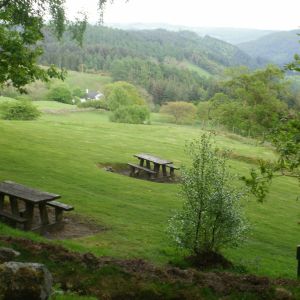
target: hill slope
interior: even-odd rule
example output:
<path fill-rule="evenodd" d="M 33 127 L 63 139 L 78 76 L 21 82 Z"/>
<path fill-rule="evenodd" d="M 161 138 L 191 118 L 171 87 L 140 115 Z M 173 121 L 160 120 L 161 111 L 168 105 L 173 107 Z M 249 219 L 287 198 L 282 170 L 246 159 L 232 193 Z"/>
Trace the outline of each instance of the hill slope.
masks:
<path fill-rule="evenodd" d="M 62 195 L 62 202 L 75 206 L 75 212 L 70 214 L 75 217 L 79 215 L 85 220 L 90 220 L 104 229 L 93 235 L 70 239 L 64 238 L 60 243 L 73 250 L 90 251 L 97 255 L 106 255 L 127 258 L 142 258 L 158 263 L 165 263 L 181 258 L 168 239 L 166 231 L 167 221 L 182 204 L 182 200 L 178 196 L 179 188 L 177 184 L 164 184 L 140 180 L 103 170 L 103 166 L 122 166 L 127 169 L 126 162 L 135 162 L 134 153 L 144 152 L 153 154 L 172 160 L 176 166 L 189 163 L 184 148 L 187 140 L 197 138 L 202 132 L 199 127 L 183 126 L 154 122 L 150 125 L 134 125 L 108 122 L 109 115 L 105 112 L 90 111 L 85 112 L 58 114 L 44 114 L 38 121 L 8 121 L 0 120 L 1 137 L 0 142 L 0 166 L 0 180 L 12 180 L 32 187 Z M 293 278 L 295 274 L 295 247 L 299 242 L 299 205 L 295 199 L 299 192 L 298 182 L 292 178 L 276 178 L 268 200 L 262 206 L 253 201 L 244 202 L 247 215 L 253 225 L 250 237 L 241 248 L 228 250 L 224 254 L 237 265 L 246 265 L 248 271 L 258 274 L 276 277 L 283 276 Z M 232 172 L 244 176 L 252 166 L 245 162 L 260 159 L 271 159 L 275 157 L 270 149 L 253 144 L 253 141 L 234 136 L 216 135 L 219 149 L 230 148 L 237 157 L 230 162 Z M 11 229 L 1 224 L 0 234 L 5 235 L 38 238 L 32 234 Z"/>
<path fill-rule="evenodd" d="M 245 43 L 239 44 L 238 47 L 247 53 L 254 58 L 260 57 L 268 60 L 271 62 L 281 65 L 281 66 L 293 60 L 294 54 L 300 52 L 299 36 L 296 35 L 300 32 L 300 30 L 294 30 L 290 31 L 286 31 L 273 33 L 260 38 L 257 40 Z"/>
<path fill-rule="evenodd" d="M 89 26 L 86 33 L 84 47 L 81 48 L 67 36 L 60 44 L 48 34 L 44 43 L 45 53 L 41 60 L 41 64 L 54 64 L 74 70 L 79 70 L 83 64 L 89 69 L 104 70 L 109 70 L 113 61 L 127 57 L 146 59 L 154 59 L 159 62 L 163 62 L 167 58 L 172 58 L 178 61 L 186 60 L 191 63 L 211 73 L 217 73 L 225 67 L 241 65 L 246 65 L 252 67 L 257 65 L 254 59 L 236 47 L 228 43 L 209 37 L 200 37 L 195 33 L 187 31 L 173 32 L 160 29 L 160 30 L 127 31 L 97 26 Z"/>
<path fill-rule="evenodd" d="M 275 32 L 270 30 L 263 30 L 247 28 L 229 28 L 207 27 L 191 27 L 179 25 L 174 25 L 163 23 L 130 23 L 126 24 L 122 23 L 113 23 L 108 25 L 112 27 L 121 29 L 126 30 L 144 30 L 165 29 L 171 31 L 177 31 L 186 30 L 190 31 L 195 32 L 201 36 L 209 35 L 210 36 L 232 44 L 238 44 L 255 40 L 270 33 Z"/>

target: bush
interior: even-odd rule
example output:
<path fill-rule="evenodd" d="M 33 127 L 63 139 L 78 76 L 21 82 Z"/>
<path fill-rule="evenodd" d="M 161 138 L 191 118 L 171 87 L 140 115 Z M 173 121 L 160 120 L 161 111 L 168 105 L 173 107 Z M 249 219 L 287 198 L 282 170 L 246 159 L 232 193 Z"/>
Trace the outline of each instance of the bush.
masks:
<path fill-rule="evenodd" d="M 182 175 L 181 194 L 185 201 L 182 210 L 177 213 L 170 221 L 169 232 L 177 245 L 188 250 L 190 253 L 199 258 L 205 254 L 215 252 L 219 252 L 220 249 L 227 246 L 237 246 L 244 237 L 247 226 L 241 210 L 240 202 L 242 193 L 233 187 L 232 178 L 228 172 L 226 163 L 227 161 L 226 155 L 219 156 L 216 148 L 212 145 L 210 136 L 202 135 L 201 139 L 193 142 L 187 147 L 188 153 L 192 160 L 191 166 L 182 170 Z"/>
<path fill-rule="evenodd" d="M 194 104 L 181 101 L 177 101 L 179 102 L 169 102 L 161 107 L 161 108 L 160 112 L 171 116 L 176 124 L 189 124 L 194 122 L 196 116 L 197 110 L 197 109 Z"/>
<path fill-rule="evenodd" d="M 72 101 L 72 94 L 70 90 L 67 86 L 61 85 L 59 86 L 58 86 L 51 88 L 47 96 L 48 99 L 54 101 L 56 101 L 68 104 L 73 104 Z"/>
<path fill-rule="evenodd" d="M 80 108 L 89 108 L 89 107 L 97 109 L 103 109 L 107 110 L 108 108 L 107 103 L 103 100 L 88 100 L 85 102 L 80 102 L 76 105 Z"/>
<path fill-rule="evenodd" d="M 11 102 L 6 102 L 2 104 L 1 103 L 2 118 L 8 120 L 33 120 L 37 119 L 40 115 L 41 114 L 37 107 L 32 104 L 31 102 L 27 101 L 15 101 Z"/>
<path fill-rule="evenodd" d="M 150 113 L 145 101 L 138 90 L 135 86 L 126 82 L 117 82 L 110 84 L 106 85 L 104 92 L 105 94 L 105 102 L 108 108 L 112 113 L 110 119 L 111 121 L 116 122 L 125 123 L 140 124 L 144 123 L 148 118 L 149 120 Z"/>
<path fill-rule="evenodd" d="M 122 106 L 117 109 L 113 112 L 110 119 L 114 122 L 127 123 L 136 124 L 140 124 L 144 123 L 147 119 L 149 119 L 150 114 L 148 108 L 144 106 L 137 105 L 134 105 L 130 106 Z"/>

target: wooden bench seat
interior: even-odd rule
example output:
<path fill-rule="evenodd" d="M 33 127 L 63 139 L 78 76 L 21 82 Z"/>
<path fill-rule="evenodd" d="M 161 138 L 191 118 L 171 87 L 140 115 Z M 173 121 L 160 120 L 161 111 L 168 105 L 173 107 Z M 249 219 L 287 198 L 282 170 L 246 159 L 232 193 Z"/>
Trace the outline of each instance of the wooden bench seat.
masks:
<path fill-rule="evenodd" d="M 47 205 L 51 207 L 55 208 L 55 219 L 56 223 L 63 223 L 63 212 L 66 211 L 70 211 L 74 210 L 74 207 L 71 206 L 57 201 L 50 201 L 52 202 L 47 202 Z"/>
<path fill-rule="evenodd" d="M 74 210 L 74 207 L 71 206 L 57 201 L 50 201 L 52 202 L 47 202 L 47 205 L 52 207 L 61 209 L 65 211 L 70 211 Z"/>
<path fill-rule="evenodd" d="M 4 211 L 1 211 L 0 213 L 0 217 L 3 217 L 8 220 L 11 221 L 18 223 L 19 223 L 23 224 L 27 222 L 27 219 L 20 216 L 13 215 Z"/>
<path fill-rule="evenodd" d="M 152 175 L 156 175 L 157 173 L 157 172 L 139 165 L 131 163 L 128 163 L 128 165 L 129 165 L 131 169 L 130 176 L 134 176 L 135 174 L 136 169 L 137 169 L 139 173 L 139 171 L 143 171 L 147 173 L 147 174 L 150 179 Z"/>

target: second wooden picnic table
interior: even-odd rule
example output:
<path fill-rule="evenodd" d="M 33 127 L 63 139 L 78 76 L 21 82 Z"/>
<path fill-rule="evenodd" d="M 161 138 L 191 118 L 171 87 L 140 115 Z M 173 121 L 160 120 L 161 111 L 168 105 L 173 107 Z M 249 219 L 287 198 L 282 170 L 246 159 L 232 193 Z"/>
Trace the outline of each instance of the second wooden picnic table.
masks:
<path fill-rule="evenodd" d="M 52 200 L 60 198 L 60 195 L 54 194 L 33 189 L 11 181 L 5 181 L 0 183 L 0 216 L 17 223 L 24 223 L 24 229 L 27 230 L 44 231 L 51 228 L 58 227 L 58 223 L 62 223 L 62 210 L 72 210 L 73 207 Z M 55 208 L 56 212 L 56 221 L 54 224 L 50 224 L 48 214 L 47 205 Z M 38 206 L 41 225 L 33 229 L 34 217 L 34 208 Z M 4 210 L 4 198 L 6 195 L 9 199 L 10 211 Z M 25 211 L 21 213 L 19 208 L 20 200 L 24 202 L 25 206 Z"/>
<path fill-rule="evenodd" d="M 140 166 L 144 166 L 144 163 L 146 163 L 146 167 L 149 169 L 151 169 L 151 163 L 153 163 L 154 167 L 153 171 L 154 170 L 158 175 L 159 173 L 160 167 L 162 167 L 162 170 L 163 176 L 167 176 L 167 171 L 166 169 L 168 165 L 173 164 L 173 162 L 168 160 L 163 159 L 155 156 L 143 153 L 139 153 L 141 154 L 135 154 L 134 156 L 138 158 L 140 161 Z"/>

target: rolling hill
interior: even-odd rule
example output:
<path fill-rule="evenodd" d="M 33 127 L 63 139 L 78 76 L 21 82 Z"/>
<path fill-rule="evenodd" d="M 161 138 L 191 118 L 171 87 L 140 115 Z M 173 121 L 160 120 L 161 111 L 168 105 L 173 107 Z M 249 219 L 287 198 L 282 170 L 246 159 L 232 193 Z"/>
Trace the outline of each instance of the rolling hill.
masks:
<path fill-rule="evenodd" d="M 165 29 L 171 31 L 180 31 L 185 30 L 194 32 L 202 36 L 210 35 L 210 36 L 235 45 L 255 40 L 270 33 L 275 32 L 271 30 L 263 30 L 247 28 L 230 28 L 208 27 L 191 27 L 180 25 L 173 25 L 165 23 L 113 23 L 107 25 L 114 28 L 126 30 L 144 30 Z"/>
<path fill-rule="evenodd" d="M 188 31 L 181 31 L 177 32 L 160 29 L 154 30 L 127 31 L 99 26 L 88 26 L 85 38 L 84 46 L 81 48 L 67 36 L 60 42 L 59 42 L 48 33 L 44 43 L 45 52 L 41 59 L 41 63 L 47 65 L 53 64 L 73 70 L 80 70 L 83 64 L 87 69 L 102 70 L 110 70 L 112 64 L 115 60 L 129 57 L 153 60 L 163 64 L 166 58 L 171 58 L 178 62 L 186 61 L 212 74 L 217 74 L 225 67 L 244 65 L 251 67 L 257 67 L 257 61 L 235 46 L 220 40 L 207 36 L 201 37 L 195 33 Z"/>
<path fill-rule="evenodd" d="M 247 53 L 254 58 L 260 57 L 278 65 L 282 66 L 288 63 L 293 60 L 294 54 L 300 52 L 299 36 L 296 35 L 300 33 L 300 30 L 294 30 L 290 31 L 285 31 L 272 33 L 268 35 L 262 37 L 256 40 L 245 43 L 239 44 L 239 48 Z"/>

